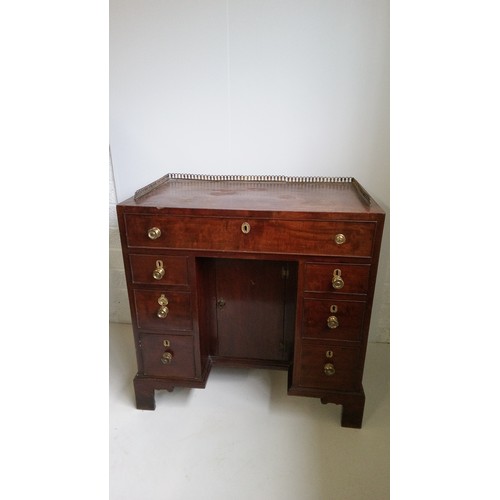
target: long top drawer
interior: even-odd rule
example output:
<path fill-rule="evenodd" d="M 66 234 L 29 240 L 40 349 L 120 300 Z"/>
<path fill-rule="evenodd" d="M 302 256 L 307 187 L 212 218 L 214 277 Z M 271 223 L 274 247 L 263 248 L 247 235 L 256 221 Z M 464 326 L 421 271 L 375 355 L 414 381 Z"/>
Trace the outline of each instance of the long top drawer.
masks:
<path fill-rule="evenodd" d="M 273 253 L 369 257 L 372 253 L 373 241 L 377 222 L 302 220 L 226 217 L 169 216 L 141 214 L 126 214 L 125 219 L 127 244 L 130 248 L 181 249 Z"/>

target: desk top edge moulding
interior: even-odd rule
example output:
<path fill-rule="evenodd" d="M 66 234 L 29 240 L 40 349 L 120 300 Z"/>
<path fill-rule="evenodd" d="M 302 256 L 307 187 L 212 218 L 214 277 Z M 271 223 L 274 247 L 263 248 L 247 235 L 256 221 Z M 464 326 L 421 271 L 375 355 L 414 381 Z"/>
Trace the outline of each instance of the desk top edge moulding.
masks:
<path fill-rule="evenodd" d="M 318 398 L 323 402 L 342 405 L 341 426 L 361 428 L 365 398 L 362 384 L 365 356 L 385 213 L 354 177 L 307 177 L 168 174 L 136 191 L 134 196 L 118 204 L 117 211 L 134 337 L 138 371 L 134 381 L 137 408 L 155 410 L 155 390 L 172 390 L 176 387 L 204 388 L 213 364 L 229 366 L 270 368 L 288 370 L 288 395 Z"/>

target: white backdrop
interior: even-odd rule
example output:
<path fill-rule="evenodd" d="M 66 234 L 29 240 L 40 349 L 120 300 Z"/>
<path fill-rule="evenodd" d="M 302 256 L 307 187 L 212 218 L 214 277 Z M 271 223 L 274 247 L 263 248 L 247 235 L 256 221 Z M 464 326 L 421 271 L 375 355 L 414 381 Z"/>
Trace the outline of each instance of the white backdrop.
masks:
<path fill-rule="evenodd" d="M 117 201 L 121 201 L 132 195 L 137 189 L 169 172 L 228 174 L 355 176 L 385 210 L 389 208 L 389 0 L 161 0 L 110 0 L 110 141 Z M 389 320 L 389 226 L 387 222 L 382 252 L 372 328 L 377 339 L 388 340 Z"/>

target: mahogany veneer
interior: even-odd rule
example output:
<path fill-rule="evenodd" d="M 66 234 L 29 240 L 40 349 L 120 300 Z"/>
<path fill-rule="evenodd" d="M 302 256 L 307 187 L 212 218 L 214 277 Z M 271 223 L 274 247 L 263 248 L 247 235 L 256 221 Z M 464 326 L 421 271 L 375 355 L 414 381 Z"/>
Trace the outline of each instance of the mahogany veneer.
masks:
<path fill-rule="evenodd" d="M 173 390 L 176 386 L 204 388 L 213 362 L 228 365 L 288 369 L 288 394 L 320 398 L 321 403 L 343 404 L 342 426 L 361 428 L 365 398 L 362 381 L 370 318 L 385 214 L 354 178 L 310 178 L 207 176 L 169 174 L 136 192 L 135 196 L 117 205 L 117 209 L 136 349 L 138 372 L 134 380 L 137 409 L 155 409 L 154 390 Z"/>

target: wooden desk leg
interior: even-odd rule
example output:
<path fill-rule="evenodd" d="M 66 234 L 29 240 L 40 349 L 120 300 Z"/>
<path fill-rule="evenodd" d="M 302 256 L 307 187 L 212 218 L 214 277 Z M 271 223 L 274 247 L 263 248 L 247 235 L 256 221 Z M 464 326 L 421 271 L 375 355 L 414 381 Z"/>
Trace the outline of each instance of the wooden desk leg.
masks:
<path fill-rule="evenodd" d="M 134 380 L 134 386 L 136 401 L 136 405 L 137 409 L 148 410 L 155 410 L 156 405 L 155 400 L 154 388 L 152 384 L 146 379 L 136 378 Z"/>
<path fill-rule="evenodd" d="M 333 403 L 342 405 L 341 426 L 351 428 L 361 428 L 362 425 L 365 401 L 365 395 L 363 390 L 359 393 L 352 393 L 340 396 L 327 396 L 321 398 L 321 403 L 324 404 Z"/>
<path fill-rule="evenodd" d="M 362 426 L 363 417 L 365 401 L 365 395 L 363 394 L 357 397 L 352 397 L 348 403 L 344 403 L 342 411 L 341 424 L 342 427 L 361 428 Z"/>

